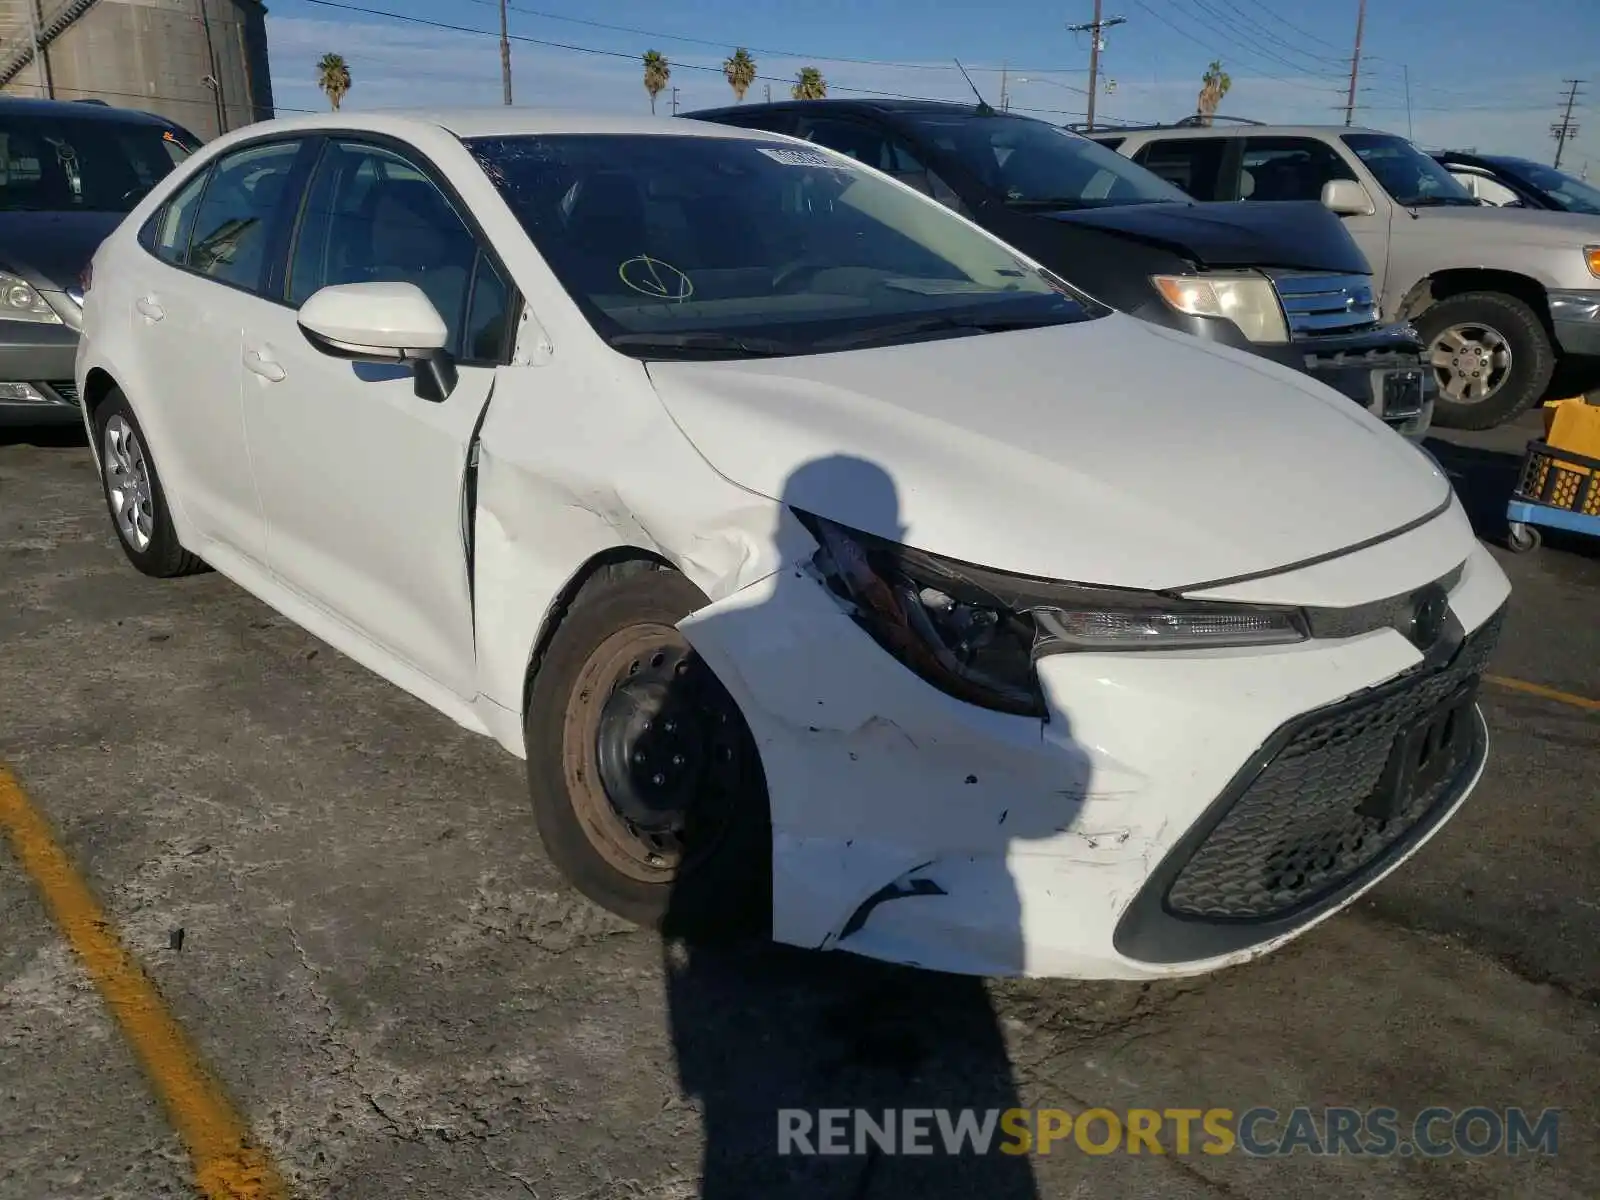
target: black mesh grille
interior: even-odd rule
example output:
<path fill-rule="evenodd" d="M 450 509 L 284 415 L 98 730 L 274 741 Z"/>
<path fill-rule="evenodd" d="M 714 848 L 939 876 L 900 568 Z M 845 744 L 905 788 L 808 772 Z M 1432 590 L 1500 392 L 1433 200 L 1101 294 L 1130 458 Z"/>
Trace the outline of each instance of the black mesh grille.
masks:
<path fill-rule="evenodd" d="M 1398 737 L 1482 673 L 1497 642 L 1504 613 L 1495 616 L 1464 642 L 1452 663 L 1443 670 L 1420 668 L 1352 703 L 1347 701 L 1300 719 L 1287 741 L 1231 806 L 1174 877 L 1164 904 L 1175 915 L 1212 921 L 1263 921 L 1285 916 L 1336 891 L 1437 811 L 1442 813 L 1459 786 L 1458 777 L 1447 777 L 1413 795 L 1400 811 L 1384 818 L 1364 814 L 1383 776 Z"/>
<path fill-rule="evenodd" d="M 76 383 L 70 379 L 61 381 L 48 381 L 46 386 L 62 400 L 73 405 L 78 405 L 78 393 Z"/>

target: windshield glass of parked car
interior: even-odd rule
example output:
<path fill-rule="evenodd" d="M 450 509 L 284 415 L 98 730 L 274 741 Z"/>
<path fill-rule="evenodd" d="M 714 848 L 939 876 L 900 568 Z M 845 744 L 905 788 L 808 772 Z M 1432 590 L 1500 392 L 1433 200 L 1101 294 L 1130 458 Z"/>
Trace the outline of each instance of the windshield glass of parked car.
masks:
<path fill-rule="evenodd" d="M 832 151 L 771 141 L 707 136 L 589 134 L 472 139 L 469 147 L 524 226 L 537 248 L 598 332 L 619 350 L 641 357 L 812 353 L 902 340 L 1073 322 L 1105 311 L 1058 279 L 1030 265 L 938 204 Z"/>
<path fill-rule="evenodd" d="M 1003 195 L 1008 206 L 1065 210 L 1166 202 L 1192 204 L 1194 198 L 1114 150 L 1042 121 L 1012 116 L 979 117 L 956 114 L 905 114 L 905 118 L 923 138 L 960 163 L 991 190 Z"/>
<path fill-rule="evenodd" d="M 1445 167 L 1404 139 L 1393 135 L 1371 134 L 1349 134 L 1343 138 L 1395 202 L 1408 207 L 1421 207 L 1451 205 L 1478 206 L 1479 202 Z"/>
<path fill-rule="evenodd" d="M 1506 158 L 1492 160 L 1514 178 L 1535 189 L 1565 211 L 1591 215 L 1600 215 L 1600 189 L 1563 172 L 1541 164 L 1521 159 Z"/>
<path fill-rule="evenodd" d="M 0 210 L 129 212 L 149 190 L 192 152 L 174 133 L 159 125 L 140 122 L 25 115 L 0 116 L 0 152 L 4 173 L 0 180 Z"/>

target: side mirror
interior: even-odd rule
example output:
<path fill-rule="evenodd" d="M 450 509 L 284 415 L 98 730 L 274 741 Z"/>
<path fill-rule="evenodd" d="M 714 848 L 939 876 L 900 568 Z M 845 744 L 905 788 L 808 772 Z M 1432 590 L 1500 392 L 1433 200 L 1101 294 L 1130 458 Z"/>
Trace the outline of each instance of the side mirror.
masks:
<path fill-rule="evenodd" d="M 326 286 L 309 297 L 298 311 L 298 325 L 310 344 L 323 354 L 356 362 L 411 364 L 416 380 L 416 393 L 420 398 L 440 403 L 449 396 L 458 381 L 454 362 L 446 347 L 449 335 L 445 322 L 424 292 L 412 283 L 378 282 Z"/>
<path fill-rule="evenodd" d="M 1370 196 L 1362 184 L 1354 180 L 1331 180 L 1324 184 L 1321 194 L 1321 203 L 1338 216 L 1361 215 L 1372 215 L 1376 211 Z"/>

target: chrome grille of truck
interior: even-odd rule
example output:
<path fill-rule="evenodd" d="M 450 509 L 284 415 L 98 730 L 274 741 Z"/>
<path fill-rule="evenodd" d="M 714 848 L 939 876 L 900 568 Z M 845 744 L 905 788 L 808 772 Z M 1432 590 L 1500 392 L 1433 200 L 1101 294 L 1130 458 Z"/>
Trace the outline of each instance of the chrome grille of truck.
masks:
<path fill-rule="evenodd" d="M 1371 278 L 1363 275 L 1340 275 L 1325 273 L 1268 272 L 1285 311 L 1292 339 L 1300 340 L 1361 332 L 1378 326 L 1380 318 Z"/>

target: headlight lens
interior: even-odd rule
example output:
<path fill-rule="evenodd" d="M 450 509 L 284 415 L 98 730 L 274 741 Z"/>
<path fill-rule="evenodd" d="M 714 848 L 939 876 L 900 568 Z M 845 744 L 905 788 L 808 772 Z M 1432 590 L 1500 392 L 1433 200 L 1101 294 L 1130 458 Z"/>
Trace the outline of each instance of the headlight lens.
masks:
<path fill-rule="evenodd" d="M 1220 274 L 1185 276 L 1153 276 L 1152 281 L 1164 300 L 1174 309 L 1191 315 L 1222 318 L 1232 321 L 1252 343 L 1282 344 L 1288 341 L 1287 323 L 1275 290 L 1268 279 L 1254 273 Z"/>
<path fill-rule="evenodd" d="M 6 320 L 53 324 L 62 324 L 61 319 L 32 286 L 17 276 L 0 271 L 0 320 Z"/>
<path fill-rule="evenodd" d="M 1600 278 L 1600 246 L 1585 246 L 1584 251 L 1585 259 L 1589 270 L 1594 277 Z"/>
<path fill-rule="evenodd" d="M 1079 586 L 999 573 L 934 556 L 795 510 L 797 517 L 820 543 L 813 564 L 832 590 L 851 606 L 854 617 L 881 646 L 929 683 L 958 698 L 997 711 L 1042 718 L 1046 712 L 1033 664 L 1042 656 L 1066 652 L 1238 647 L 1301 642 L 1309 636 L 1308 620 L 1301 610 L 1182 600 L 1152 593 Z"/>

